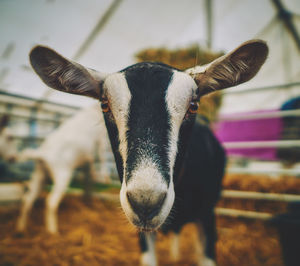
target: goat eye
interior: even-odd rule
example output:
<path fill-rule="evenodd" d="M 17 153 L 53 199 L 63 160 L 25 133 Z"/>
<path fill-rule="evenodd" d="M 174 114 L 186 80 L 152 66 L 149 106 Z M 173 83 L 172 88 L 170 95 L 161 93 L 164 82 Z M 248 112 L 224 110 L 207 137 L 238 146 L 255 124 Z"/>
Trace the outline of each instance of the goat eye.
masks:
<path fill-rule="evenodd" d="M 188 110 L 188 113 L 194 114 L 197 113 L 198 108 L 199 106 L 198 102 L 191 102 Z"/>
<path fill-rule="evenodd" d="M 109 111 L 110 109 L 108 101 L 103 101 L 101 104 L 102 111 L 105 113 Z"/>

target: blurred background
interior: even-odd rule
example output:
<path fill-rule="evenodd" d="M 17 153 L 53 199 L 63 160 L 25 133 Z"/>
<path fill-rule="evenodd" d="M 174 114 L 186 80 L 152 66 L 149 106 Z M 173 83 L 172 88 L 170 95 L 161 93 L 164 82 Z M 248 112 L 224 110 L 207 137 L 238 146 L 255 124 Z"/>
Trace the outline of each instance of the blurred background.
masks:
<path fill-rule="evenodd" d="M 118 249 L 123 240 L 125 244 L 134 232 L 123 223 L 114 225 L 129 234 L 112 240 L 95 237 L 99 232 L 112 234 L 101 213 L 113 221 L 117 211 L 111 203 L 96 202 L 93 209 L 81 204 L 77 197 L 68 197 L 62 208 L 64 217 L 59 223 L 64 240 L 60 238 L 45 238 L 42 218 L 38 219 L 44 203 L 37 206 L 28 226 L 35 229 L 21 241 L 13 237 L 19 201 L 35 166 L 36 161 L 19 159 L 28 148 L 36 149 L 58 130 L 60 125 L 97 102 L 83 97 L 66 94 L 47 88 L 33 71 L 29 63 L 28 55 L 32 47 L 38 44 L 49 46 L 64 56 L 90 68 L 109 73 L 118 71 L 134 63 L 144 61 L 160 61 L 181 69 L 207 63 L 239 46 L 242 42 L 256 38 L 266 41 L 270 50 L 268 59 L 256 77 L 249 82 L 202 99 L 198 121 L 211 127 L 226 149 L 228 156 L 227 174 L 224 183 L 224 196 L 219 204 L 218 219 L 219 239 L 217 248 L 219 265 L 297 265 L 288 263 L 291 256 L 284 253 L 281 245 L 283 241 L 279 228 L 291 228 L 289 218 L 282 227 L 282 222 L 276 222 L 276 215 L 289 212 L 291 204 L 295 205 L 300 199 L 300 108 L 300 2 L 296 0 L 163 0 L 142 1 L 134 0 L 0 0 L 0 218 L 1 225 L 0 236 L 0 265 L 55 265 L 81 264 L 88 261 L 90 265 L 131 265 L 138 261 L 138 248 L 133 235 L 131 251 Z M 84 165 L 76 165 L 70 192 L 80 193 L 87 176 L 95 175 L 93 188 L 89 185 L 88 194 L 105 190 L 110 195 L 117 195 L 119 185 L 113 159 L 109 147 L 102 145 L 101 154 L 97 154 L 96 140 L 92 172 Z M 98 230 L 82 226 L 87 223 L 78 219 L 76 226 L 83 230 L 71 228 L 72 214 L 78 210 L 91 223 L 98 224 Z M 168 246 L 168 239 L 161 239 L 160 252 L 162 265 L 168 265 L 163 255 Z M 192 265 L 193 260 L 187 247 L 179 265 Z M 32 254 L 25 249 L 30 243 L 39 251 Z M 183 237 L 188 244 L 190 232 L 188 228 Z M 70 247 L 65 255 L 60 252 L 61 247 Z M 99 214 L 99 220 L 94 218 L 92 211 Z M 291 232 L 295 234 L 300 231 L 299 226 Z M 235 250 L 237 255 L 232 257 L 231 250 Z M 45 190 L 52 190 L 48 184 Z M 47 253 L 52 254 L 50 262 Z M 101 138 L 107 138 L 104 132 Z M 80 245 L 77 251 L 74 245 Z M 294 247 L 298 244 L 289 242 Z"/>

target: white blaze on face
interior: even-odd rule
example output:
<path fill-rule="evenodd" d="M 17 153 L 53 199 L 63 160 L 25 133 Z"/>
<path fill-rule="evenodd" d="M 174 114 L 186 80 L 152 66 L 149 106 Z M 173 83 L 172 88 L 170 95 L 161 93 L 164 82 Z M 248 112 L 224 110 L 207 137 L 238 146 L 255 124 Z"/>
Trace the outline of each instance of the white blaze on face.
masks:
<path fill-rule="evenodd" d="M 107 89 L 107 95 L 112 113 L 115 119 L 116 124 L 118 129 L 119 137 L 119 143 L 120 141 L 119 149 L 123 162 L 126 162 L 127 158 L 127 142 L 126 133 L 128 129 L 127 125 L 129 110 L 130 106 L 131 94 L 128 87 L 124 73 L 116 73 L 107 77 L 103 86 Z M 125 173 L 125 163 L 124 165 L 124 175 Z"/>
<path fill-rule="evenodd" d="M 170 135 L 169 146 L 169 160 L 170 164 L 171 178 L 173 175 L 173 170 L 175 162 L 177 151 L 177 144 L 179 135 L 179 131 L 188 108 L 194 92 L 197 88 L 197 86 L 193 79 L 187 74 L 183 72 L 174 71 L 173 77 L 168 89 L 166 96 L 166 101 L 168 110 L 170 114 L 171 131 Z"/>
<path fill-rule="evenodd" d="M 155 184 L 157 191 L 160 191 L 167 190 L 167 183 L 163 181 L 163 177 L 158 169 L 158 167 L 151 159 L 146 157 L 142 157 L 136 167 L 132 172 L 130 179 L 128 182 L 127 188 L 131 190 L 137 190 L 141 188 L 142 187 L 144 191 L 152 191 L 153 189 L 153 184 Z"/>

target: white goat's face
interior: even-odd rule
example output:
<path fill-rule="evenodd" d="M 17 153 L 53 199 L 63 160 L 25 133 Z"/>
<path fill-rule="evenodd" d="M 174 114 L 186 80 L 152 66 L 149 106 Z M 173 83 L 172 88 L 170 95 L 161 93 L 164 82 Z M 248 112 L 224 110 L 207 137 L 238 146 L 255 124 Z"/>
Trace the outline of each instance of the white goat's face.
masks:
<path fill-rule="evenodd" d="M 192 122 L 196 106 L 199 99 L 199 89 L 191 76 L 183 72 L 177 71 L 168 66 L 156 63 L 141 63 L 132 66 L 118 73 L 110 75 L 105 79 L 101 96 L 102 101 L 109 105 L 109 110 L 105 110 L 105 118 L 111 122 L 117 128 L 119 145 L 118 150 L 120 154 L 122 165 L 122 186 L 120 194 L 121 204 L 126 215 L 133 224 L 144 230 L 152 230 L 158 228 L 165 220 L 169 214 L 174 202 L 173 170 L 177 153 L 177 147 L 179 131 L 183 122 L 187 123 Z M 193 112 L 188 110 L 191 105 Z M 112 127 L 108 125 L 108 132 Z"/>
<path fill-rule="evenodd" d="M 182 135 L 187 136 L 186 131 L 191 130 L 199 97 L 212 91 L 218 90 L 237 85 L 250 79 L 256 74 L 267 57 L 268 49 L 264 41 L 254 40 L 245 43 L 229 54 L 218 59 L 205 67 L 198 67 L 182 72 L 165 65 L 157 63 L 140 63 L 129 67 L 117 73 L 108 75 L 85 68 L 78 64 L 68 60 L 49 48 L 38 46 L 33 49 L 30 55 L 31 64 L 37 73 L 47 85 L 55 89 L 69 93 L 87 95 L 101 100 L 104 116 L 122 185 L 120 194 L 121 204 L 129 220 L 141 230 L 154 230 L 164 223 L 171 210 L 175 197 L 173 179 L 176 174 L 172 171 L 178 168 L 177 157 L 183 157 L 184 148 L 182 144 L 178 154 L 178 144 Z"/>

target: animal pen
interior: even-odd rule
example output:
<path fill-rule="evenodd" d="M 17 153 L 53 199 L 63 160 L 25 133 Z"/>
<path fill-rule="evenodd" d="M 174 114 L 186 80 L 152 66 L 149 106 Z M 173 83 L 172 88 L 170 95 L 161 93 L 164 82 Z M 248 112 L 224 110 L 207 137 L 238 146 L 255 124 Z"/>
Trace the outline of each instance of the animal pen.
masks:
<path fill-rule="evenodd" d="M 299 210 L 298 208 L 290 210 L 290 206 L 300 201 L 300 185 L 298 164 L 288 168 L 273 161 L 257 162 L 250 158 L 235 156 L 234 149 L 245 154 L 250 150 L 271 149 L 282 147 L 292 150 L 299 146 L 299 140 L 286 140 L 236 141 L 232 140 L 222 144 L 233 153 L 229 158 L 226 177 L 223 184 L 222 198 L 216 209 L 219 240 L 217 246 L 219 265 L 237 265 L 233 258 L 227 254 L 231 248 L 225 249 L 226 244 L 236 250 L 237 254 L 243 254 L 238 262 L 246 265 L 282 265 L 282 256 L 280 242 L 280 230 L 293 226 Z M 39 235 L 39 239 L 47 242 L 44 235 L 44 230 L 41 226 L 41 202 L 36 206 L 30 222 L 29 231 L 24 240 L 13 237 L 14 222 L 16 215 L 16 207 L 9 202 L 19 202 L 24 189 L 20 181 L 27 180 L 33 167 L 31 163 L 21 164 L 20 163 L 8 164 L 8 173 L 12 168 L 11 176 L 1 175 L 1 193 L 2 205 L 0 213 L 1 221 L 3 221 L 1 236 L 5 241 L 1 244 L 5 253 L 1 254 L 3 261 L 8 263 L 11 259 L 10 252 L 15 252 L 13 246 L 18 247 L 20 258 L 28 260 L 28 263 L 46 263 L 47 256 L 42 257 L 38 254 L 29 256 L 24 253 L 23 243 L 32 243 L 37 249 L 41 248 L 38 242 L 31 242 L 31 238 Z M 29 98 L 25 99 L 26 104 L 18 102 L 21 97 L 4 93 L 2 97 L 1 106 L 2 112 L 10 115 L 10 127 L 15 128 L 22 126 L 27 135 L 16 134 L 12 136 L 21 150 L 27 147 L 36 147 L 47 133 L 53 130 L 67 118 L 78 111 L 76 107 L 57 105 L 51 102 L 43 104 L 41 108 L 37 109 L 38 103 Z M 104 239 L 91 239 L 96 232 L 92 233 L 88 227 L 75 232 L 71 221 L 65 224 L 68 212 L 70 216 L 76 206 L 84 211 L 86 207 L 80 203 L 78 196 L 82 194 L 82 190 L 77 188 L 78 184 L 68 190 L 68 194 L 61 207 L 58 215 L 66 218 L 62 219 L 62 235 L 67 234 L 66 243 L 69 247 L 68 255 L 58 254 L 55 260 L 58 264 L 65 262 L 73 264 L 74 256 L 73 247 L 78 241 L 83 250 L 90 250 L 89 257 L 91 264 L 104 263 L 108 260 L 114 265 L 125 261 L 126 257 L 118 256 L 109 249 L 94 250 L 90 244 Z M 93 208 L 99 211 L 99 219 L 111 219 L 115 215 L 120 215 L 115 207 L 118 202 L 118 185 L 111 187 L 107 186 L 107 191 L 101 192 L 93 190 Z M 226 121 L 235 121 L 271 119 L 281 119 L 287 117 L 299 117 L 299 110 L 294 110 L 266 112 L 259 114 L 236 114 L 232 117 L 221 118 L 216 124 Z M 159 253 L 159 259 L 164 263 L 163 255 L 168 245 L 169 238 L 162 238 L 158 245 Z M 195 229 L 189 225 L 183 232 L 183 245 L 190 245 L 189 240 Z M 260 241 L 261 245 L 255 247 L 253 254 L 244 255 L 249 246 L 240 246 L 240 241 L 252 241 L 255 246 Z M 188 251 L 183 247 L 183 256 L 178 265 L 188 265 L 193 262 L 193 257 L 188 256 Z M 51 238 L 48 247 L 53 252 L 59 252 L 53 245 L 61 240 Z M 121 230 L 129 231 L 132 239 L 132 229 L 127 229 L 127 224 L 117 224 Z M 82 250 L 78 258 L 78 264 L 87 257 Z M 104 224 L 98 224 L 103 231 L 101 235 L 110 232 L 110 228 L 103 229 Z M 132 243 L 133 255 L 138 253 L 137 243 Z M 108 246 L 117 244 L 112 240 L 106 239 Z M 270 245 L 270 250 L 262 251 L 265 244 Z M 128 266 L 132 263 L 133 259 L 137 260 L 136 254 L 129 260 Z M 111 160 L 112 176 L 116 174 Z M 123 232 L 125 242 L 130 241 L 126 237 L 127 232 Z M 87 221 L 92 213 L 85 213 Z M 103 212 L 107 214 L 107 218 L 103 217 Z M 278 164 L 276 170 L 272 165 Z M 259 170 L 254 166 L 259 164 Z M 294 230 L 292 235 L 298 234 Z M 78 235 L 72 237 L 73 232 Z M 241 235 L 237 238 L 238 231 Z M 11 263 L 17 263 L 17 259 Z M 12 217 L 9 221 L 7 217 Z M 280 228 L 278 232 L 276 228 Z"/>

